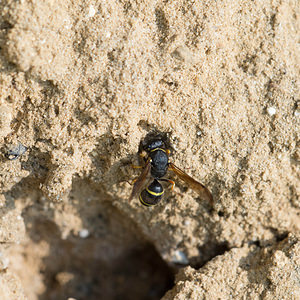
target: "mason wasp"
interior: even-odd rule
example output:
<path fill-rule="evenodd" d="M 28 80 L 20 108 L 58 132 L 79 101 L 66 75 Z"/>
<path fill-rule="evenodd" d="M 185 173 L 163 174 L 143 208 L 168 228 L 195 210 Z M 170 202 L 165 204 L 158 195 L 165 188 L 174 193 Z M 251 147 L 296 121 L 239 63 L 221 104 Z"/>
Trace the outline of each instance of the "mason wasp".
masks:
<path fill-rule="evenodd" d="M 130 201 L 137 195 L 139 194 L 139 199 L 142 205 L 150 207 L 160 202 L 164 194 L 164 190 L 161 181 L 172 184 L 172 190 L 176 182 L 169 179 L 162 178 L 167 174 L 168 171 L 172 171 L 191 188 L 199 194 L 200 198 L 209 202 L 212 206 L 213 198 L 209 190 L 203 185 L 184 172 L 171 162 L 169 162 L 169 157 L 170 151 L 167 146 L 166 142 L 160 134 L 152 135 L 141 142 L 139 152 L 144 161 L 144 167 L 137 166 L 133 166 L 139 168 L 143 168 L 141 174 L 133 182 L 133 188 L 129 200 Z M 144 187 L 149 176 L 153 180 L 147 187 L 143 188 Z"/>

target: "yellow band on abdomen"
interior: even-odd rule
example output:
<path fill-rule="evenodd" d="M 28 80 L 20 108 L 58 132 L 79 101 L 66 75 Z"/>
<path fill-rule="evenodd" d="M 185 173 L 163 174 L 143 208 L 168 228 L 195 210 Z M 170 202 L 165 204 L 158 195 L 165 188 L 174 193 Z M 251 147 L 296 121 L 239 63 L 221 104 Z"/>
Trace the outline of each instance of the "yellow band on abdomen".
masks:
<path fill-rule="evenodd" d="M 146 187 L 146 191 L 150 194 L 154 196 L 160 196 L 165 192 L 163 191 L 159 193 L 156 193 L 152 191 L 151 191 L 147 188 Z"/>
<path fill-rule="evenodd" d="M 145 202 L 144 201 L 141 196 L 141 195 L 140 193 L 139 198 L 140 202 L 145 206 L 149 206 L 148 207 L 155 205 L 153 204 L 149 204 Z"/>

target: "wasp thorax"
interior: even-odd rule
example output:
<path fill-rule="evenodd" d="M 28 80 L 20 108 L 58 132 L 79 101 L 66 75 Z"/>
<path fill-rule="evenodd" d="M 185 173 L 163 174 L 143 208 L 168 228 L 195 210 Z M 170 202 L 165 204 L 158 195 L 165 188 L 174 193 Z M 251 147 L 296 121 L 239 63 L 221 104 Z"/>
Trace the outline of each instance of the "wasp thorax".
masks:
<path fill-rule="evenodd" d="M 162 177 L 166 174 L 167 170 L 168 162 L 168 156 L 164 150 L 157 148 L 159 149 L 156 149 L 152 152 L 150 154 L 152 169 L 151 168 L 151 173 L 154 178 L 158 178 Z"/>

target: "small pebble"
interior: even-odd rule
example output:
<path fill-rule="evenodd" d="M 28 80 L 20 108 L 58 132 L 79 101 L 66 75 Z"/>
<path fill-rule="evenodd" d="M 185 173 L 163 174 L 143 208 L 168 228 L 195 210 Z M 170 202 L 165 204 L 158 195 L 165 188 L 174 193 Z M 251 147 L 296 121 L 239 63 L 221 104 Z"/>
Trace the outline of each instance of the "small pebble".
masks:
<path fill-rule="evenodd" d="M 184 220 L 184 224 L 185 226 L 189 226 L 191 222 L 188 220 Z"/>
<path fill-rule="evenodd" d="M 275 115 L 276 111 L 276 108 L 272 107 L 268 107 L 267 110 L 268 114 L 271 116 Z"/>
<path fill-rule="evenodd" d="M 96 12 L 95 8 L 91 5 L 90 4 L 88 11 L 88 16 L 89 18 L 93 17 L 96 13 Z"/>
<path fill-rule="evenodd" d="M 22 155 L 26 152 L 28 148 L 27 147 L 23 145 L 19 142 L 18 145 L 17 145 L 13 147 L 9 150 L 8 151 L 6 155 L 9 160 L 14 160 L 21 156 Z"/>
<path fill-rule="evenodd" d="M 87 238 L 89 235 L 89 231 L 86 229 L 81 229 L 79 232 L 79 236 L 82 238 Z"/>
<path fill-rule="evenodd" d="M 175 251 L 172 257 L 172 262 L 175 263 L 181 264 L 185 265 L 189 263 L 187 258 L 184 252 L 178 250 L 176 251 Z"/>

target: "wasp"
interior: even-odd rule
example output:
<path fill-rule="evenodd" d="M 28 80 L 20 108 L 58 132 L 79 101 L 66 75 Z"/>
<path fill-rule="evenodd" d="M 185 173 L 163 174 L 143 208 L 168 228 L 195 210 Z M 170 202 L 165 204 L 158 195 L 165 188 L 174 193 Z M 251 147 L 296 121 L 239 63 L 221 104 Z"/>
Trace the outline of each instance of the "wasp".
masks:
<path fill-rule="evenodd" d="M 157 136 L 151 137 L 141 142 L 140 149 L 140 155 L 144 160 L 144 166 L 132 166 L 136 168 L 143 168 L 140 176 L 133 181 L 133 188 L 129 200 L 130 202 L 138 193 L 141 204 L 148 207 L 158 204 L 161 200 L 163 198 L 164 190 L 161 182 L 167 182 L 172 184 L 171 190 L 175 187 L 175 182 L 169 179 L 163 178 L 167 173 L 168 171 L 172 171 L 189 186 L 199 194 L 201 199 L 208 201 L 212 206 L 213 199 L 212 195 L 206 187 L 188 175 L 171 162 L 169 160 L 170 151 L 167 146 L 167 142 L 159 135 Z M 146 182 L 150 176 L 151 183 L 145 188 Z"/>

